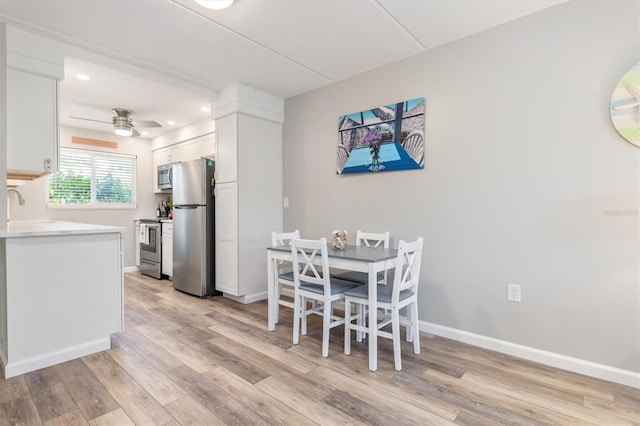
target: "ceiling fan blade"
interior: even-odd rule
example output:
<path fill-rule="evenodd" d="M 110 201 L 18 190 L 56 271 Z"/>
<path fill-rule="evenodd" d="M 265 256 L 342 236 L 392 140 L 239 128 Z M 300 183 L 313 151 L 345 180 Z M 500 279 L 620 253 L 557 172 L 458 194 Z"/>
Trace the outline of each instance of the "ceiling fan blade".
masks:
<path fill-rule="evenodd" d="M 81 120 L 96 122 L 109 124 L 113 124 L 112 123 L 111 121 L 105 121 L 92 119 L 80 117 L 73 116 L 69 116 L 69 118 Z"/>
<path fill-rule="evenodd" d="M 134 120 L 133 123 L 135 126 L 142 127 L 148 127 L 146 128 L 155 127 L 162 127 L 158 122 L 154 121 L 140 121 Z"/>
<path fill-rule="evenodd" d="M 140 136 L 140 133 L 134 128 L 132 128 L 132 135 L 130 136 L 135 137 Z"/>

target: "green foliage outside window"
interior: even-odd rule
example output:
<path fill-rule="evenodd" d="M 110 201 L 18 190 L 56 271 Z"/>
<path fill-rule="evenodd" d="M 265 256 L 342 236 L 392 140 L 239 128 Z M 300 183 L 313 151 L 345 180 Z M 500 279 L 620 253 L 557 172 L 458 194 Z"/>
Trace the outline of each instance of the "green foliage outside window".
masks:
<path fill-rule="evenodd" d="M 58 172 L 52 176 L 49 187 L 49 203 L 54 204 L 86 204 L 91 202 L 91 183 L 90 178 L 77 174 L 72 169 L 65 172 Z"/>
<path fill-rule="evenodd" d="M 59 172 L 51 175 L 49 179 L 49 206 L 75 206 L 126 207 L 135 206 L 136 159 L 132 156 L 74 149 L 61 148 Z"/>
<path fill-rule="evenodd" d="M 97 202 L 120 203 L 133 203 L 131 185 L 123 183 L 119 178 L 114 178 L 112 172 L 108 172 L 106 176 L 101 179 L 97 179 L 96 186 L 96 198 Z"/>

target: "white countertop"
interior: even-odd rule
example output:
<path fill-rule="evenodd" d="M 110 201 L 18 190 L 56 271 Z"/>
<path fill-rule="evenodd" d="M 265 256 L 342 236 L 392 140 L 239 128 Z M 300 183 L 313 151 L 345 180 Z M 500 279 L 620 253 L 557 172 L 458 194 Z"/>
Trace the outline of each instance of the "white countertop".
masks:
<path fill-rule="evenodd" d="M 40 236 L 67 235 L 110 233 L 118 232 L 122 234 L 127 228 L 121 227 L 89 224 L 70 222 L 43 220 L 31 220 L 27 221 L 13 221 L 7 222 L 7 229 L 0 229 L 0 238 L 10 238 Z"/>

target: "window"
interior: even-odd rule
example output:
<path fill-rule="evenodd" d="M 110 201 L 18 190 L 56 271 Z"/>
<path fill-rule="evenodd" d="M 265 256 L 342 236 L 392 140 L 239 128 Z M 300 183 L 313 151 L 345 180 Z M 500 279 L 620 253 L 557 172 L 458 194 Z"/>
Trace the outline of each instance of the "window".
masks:
<path fill-rule="evenodd" d="M 136 175 L 136 156 L 123 155 L 67 148 L 61 148 L 60 153 L 60 166 L 58 172 L 50 176 L 49 183 L 48 207 L 117 208 L 131 208 L 136 206 L 136 193 L 135 189 Z"/>

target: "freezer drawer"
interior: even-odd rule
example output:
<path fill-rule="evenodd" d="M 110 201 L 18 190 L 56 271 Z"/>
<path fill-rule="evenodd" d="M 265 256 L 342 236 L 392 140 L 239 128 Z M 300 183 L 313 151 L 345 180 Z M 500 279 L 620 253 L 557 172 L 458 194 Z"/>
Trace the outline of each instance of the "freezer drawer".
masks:
<path fill-rule="evenodd" d="M 212 238 L 207 230 L 207 210 L 205 206 L 184 207 L 174 206 L 173 227 L 173 285 L 177 289 L 190 294 L 202 297 L 211 296 L 213 292 L 213 285 L 211 253 Z"/>

